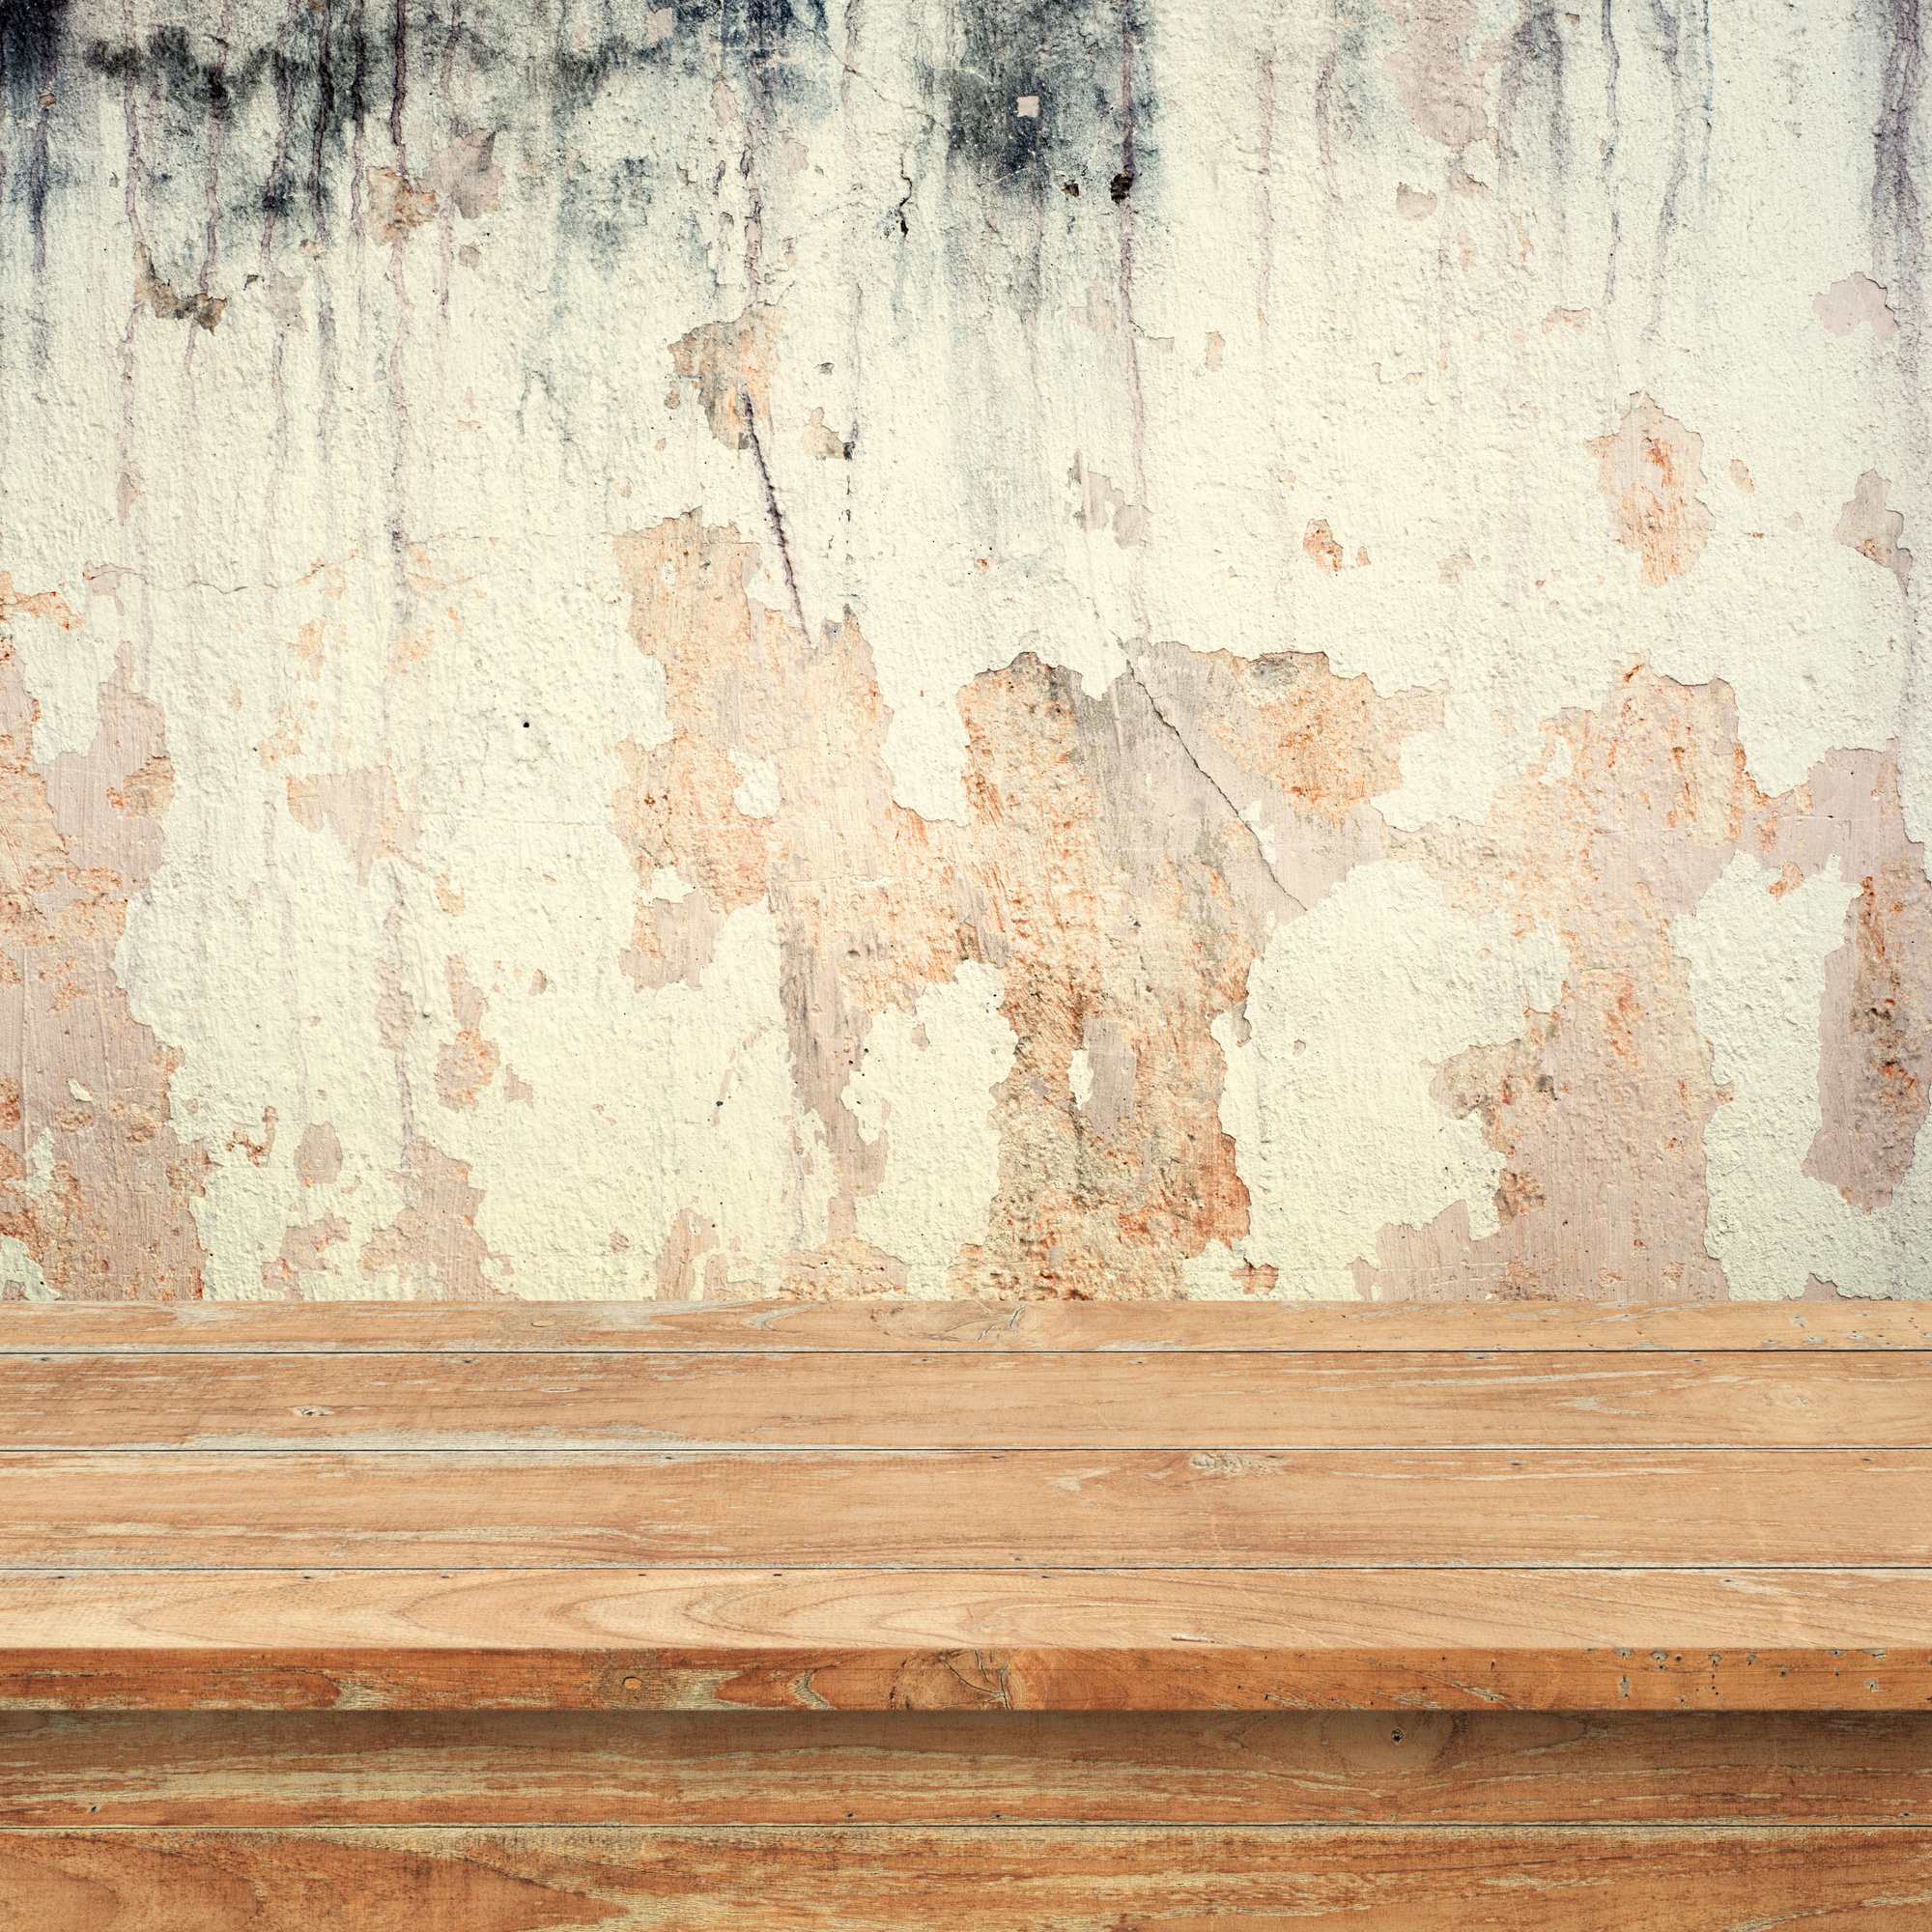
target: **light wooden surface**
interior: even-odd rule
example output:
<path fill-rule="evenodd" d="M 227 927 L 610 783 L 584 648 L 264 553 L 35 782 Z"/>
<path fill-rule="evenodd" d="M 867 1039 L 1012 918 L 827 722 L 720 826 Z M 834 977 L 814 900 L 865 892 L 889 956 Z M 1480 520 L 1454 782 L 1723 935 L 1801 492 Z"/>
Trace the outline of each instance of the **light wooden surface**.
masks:
<path fill-rule="evenodd" d="M 87 1352 L 530 1351 L 1594 1351 L 1923 1350 L 1932 1348 L 1932 1306 L 1912 1302 L 1732 1304 L 1354 1304 L 1044 1302 L 1010 1303 L 865 1301 L 810 1303 L 356 1303 L 9 1304 L 0 1326 L 0 1353 Z"/>
<path fill-rule="evenodd" d="M 1185 1709 L 1398 1708 L 1917 1710 L 1932 1707 L 1932 1595 L 1922 1572 L 1656 1572 L 1573 1570 L 1530 1572 L 231 1572 L 16 1577 L 0 1582 L 0 1708 L 355 1708 Z"/>
<path fill-rule="evenodd" d="M 791 1448 L 1109 1450 L 1139 1445 L 1157 1449 L 1809 1448 L 1932 1449 L 1932 1352 L 1712 1352 L 1304 1353 L 1255 1351 L 1037 1354 L 906 1353 L 883 1372 L 873 1353 L 379 1354 L 284 1356 L 259 1353 L 0 1356 L 0 1450 L 111 1450 Z"/>
<path fill-rule="evenodd" d="M 670 1932 L 981 1928 L 1001 1932 L 1923 1932 L 1932 1916 L 1932 1333 L 1914 1308 L 1413 1309 L 915 1306 L 855 1308 L 399 1307 L 8 1308 L 0 1317 L 0 1932 L 538 1932 L 578 1924 Z"/>
<path fill-rule="evenodd" d="M 922 1570 L 1162 1569 L 1868 1568 L 1926 1564 L 1932 1556 L 1932 1451 L 1539 1451 L 1233 1452 L 1216 1450 L 835 1452 L 409 1452 L 23 1454 L 0 1457 L 0 1564 L 16 1569 L 766 1568 L 818 1570 L 902 1565 Z"/>
<path fill-rule="evenodd" d="M 968 1928 L 1004 1932 L 1752 1932 L 1794 1923 L 1807 1932 L 1923 1932 L 1932 1892 L 1932 1841 L 1917 1830 L 1532 1828 L 1521 1830 L 980 1826 L 965 1830 L 738 1828 L 347 1829 L 327 1832 L 205 1830 L 0 1833 L 0 1925 L 45 1932 L 129 1926 L 140 1932 L 305 1932 L 335 1924 L 364 1932 L 537 1932 L 581 1925 L 693 1932 L 813 1927 L 861 1932 Z"/>
<path fill-rule="evenodd" d="M 394 1707 L 1268 1710 L 1306 1708 L 1922 1709 L 1932 1705 L 1932 1349 L 1912 1305 L 1630 1309 L 796 1306 L 388 1305 L 9 1308 L 0 1321 L 0 1704 L 17 1709 Z"/>

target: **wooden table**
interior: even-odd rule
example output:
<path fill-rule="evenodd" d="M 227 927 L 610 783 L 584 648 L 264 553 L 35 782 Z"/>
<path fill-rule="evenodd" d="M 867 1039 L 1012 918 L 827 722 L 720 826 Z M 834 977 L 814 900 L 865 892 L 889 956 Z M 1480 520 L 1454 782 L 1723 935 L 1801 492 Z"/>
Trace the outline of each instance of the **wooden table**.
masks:
<path fill-rule="evenodd" d="M 1932 1320 L 1909 1304 L 1681 1308 L 860 1304 L 203 1306 L 6 1308 L 0 1323 L 0 1927 L 500 1932 L 550 1927 L 1068 1927 L 1070 1932 L 1719 1931 L 1797 1922 L 1811 1932 L 1925 1932 L 1932 1891 Z"/>

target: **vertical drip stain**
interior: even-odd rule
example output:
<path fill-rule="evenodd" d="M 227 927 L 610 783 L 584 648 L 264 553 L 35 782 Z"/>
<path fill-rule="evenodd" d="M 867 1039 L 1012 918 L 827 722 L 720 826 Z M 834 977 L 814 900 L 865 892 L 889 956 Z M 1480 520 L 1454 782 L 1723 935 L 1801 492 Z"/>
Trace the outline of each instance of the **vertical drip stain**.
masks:
<path fill-rule="evenodd" d="M 1136 145 L 1134 0 L 1122 0 L 1121 14 L 1121 166 L 1111 190 L 1119 212 L 1120 254 L 1119 285 L 1123 351 L 1126 358 L 1132 429 L 1132 455 L 1136 501 L 1144 517 L 1151 513 L 1147 453 L 1147 412 L 1140 366 L 1139 332 L 1134 310 L 1134 213 L 1131 196 L 1139 166 Z M 1131 594 L 1136 638 L 1147 640 L 1149 632 L 1145 580 L 1140 552 L 1136 551 Z"/>
<path fill-rule="evenodd" d="M 264 197 L 263 231 L 259 253 L 260 276 L 266 292 L 274 298 L 276 289 L 273 250 L 278 217 L 287 197 L 287 178 L 294 125 L 294 99 L 289 51 L 303 0 L 291 0 L 275 46 L 272 66 L 277 102 L 277 133 L 270 179 Z M 276 327 L 270 356 L 270 391 L 274 415 L 272 454 L 265 497 L 262 524 L 263 580 L 267 585 L 274 574 L 270 566 L 279 495 L 289 459 L 289 413 L 284 364 L 289 321 L 278 301 L 271 301 Z"/>
<path fill-rule="evenodd" d="M 307 191 L 316 249 L 314 268 L 320 389 L 316 432 L 323 467 L 327 470 L 333 430 L 338 350 L 329 264 L 330 229 L 326 173 L 327 141 L 335 117 L 336 96 L 332 56 L 333 0 L 319 0 L 316 15 L 316 102 L 310 141 Z M 352 168 L 350 192 L 352 214 L 355 199 L 355 174 Z"/>
<path fill-rule="evenodd" d="M 404 118 L 408 93 L 408 0 L 395 0 L 393 31 L 393 84 L 388 125 L 398 171 L 407 176 L 407 153 L 404 131 Z"/>
<path fill-rule="evenodd" d="M 455 268 L 454 209 L 447 194 L 441 198 L 438 214 L 438 237 L 436 364 L 440 373 L 445 368 L 450 320 L 450 300 Z M 453 140 L 460 125 L 455 100 L 455 65 L 457 48 L 463 32 L 463 0 L 453 0 L 448 26 L 443 38 L 440 75 L 440 89 L 445 135 Z"/>
<path fill-rule="evenodd" d="M 1677 236 L 1679 200 L 1689 172 L 1689 106 L 1683 68 L 1683 14 L 1669 11 L 1662 0 L 1649 0 L 1659 54 L 1668 78 L 1670 105 L 1670 156 L 1658 213 L 1653 261 L 1650 314 L 1644 332 L 1646 341 L 1656 341 L 1662 325 L 1666 291 L 1670 284 L 1673 247 Z"/>
<path fill-rule="evenodd" d="M 1339 207 L 1341 193 L 1334 144 L 1334 99 L 1339 56 L 1340 0 L 1332 0 L 1327 13 L 1326 43 L 1314 86 L 1313 114 L 1319 157 L 1327 203 L 1331 211 Z"/>
<path fill-rule="evenodd" d="M 356 258 L 360 266 L 360 246 L 364 231 L 362 216 L 368 104 L 369 53 L 365 23 L 365 0 L 352 0 L 348 30 L 355 53 L 350 77 L 349 108 L 352 129 L 350 145 L 349 217 L 350 232 L 357 243 Z"/>
<path fill-rule="evenodd" d="M 1604 305 L 1606 312 L 1612 309 L 1616 295 L 1620 227 L 1616 172 L 1617 151 L 1621 132 L 1618 106 L 1619 53 L 1612 18 L 1613 0 L 1601 0 L 1601 38 L 1605 67 L 1605 90 L 1606 129 L 1601 171 L 1608 216 L 1609 238 L 1605 275 Z"/>
<path fill-rule="evenodd" d="M 48 189 L 50 128 L 55 102 L 52 92 L 53 72 L 49 64 L 40 104 L 27 178 L 28 215 L 33 242 L 33 269 L 37 279 L 44 275 L 46 258 L 45 242 L 45 206 Z"/>
<path fill-rule="evenodd" d="M 289 164 L 294 133 L 294 79 L 289 53 L 303 0 L 291 0 L 275 43 L 271 62 L 271 74 L 276 102 L 276 134 L 269 182 L 263 196 L 264 229 L 261 252 L 262 271 L 266 275 L 270 266 L 276 223 L 287 203 Z"/>
<path fill-rule="evenodd" d="M 222 217 L 220 173 L 223 143 L 229 105 L 226 72 L 234 23 L 234 0 L 225 0 L 215 37 L 216 56 L 210 74 L 206 127 L 207 163 L 205 182 L 206 215 L 204 248 L 196 284 L 203 296 L 212 293 L 212 281 L 219 262 L 219 229 Z M 187 332 L 191 352 L 194 331 Z"/>
<path fill-rule="evenodd" d="M 1282 21 L 1282 0 L 1276 0 L 1268 14 L 1264 50 L 1260 63 L 1259 111 L 1261 139 L 1258 166 L 1258 268 L 1256 297 L 1264 355 L 1267 353 L 1274 322 L 1274 260 L 1280 238 L 1275 200 L 1274 141 L 1278 113 L 1276 66 Z M 1280 555 L 1292 556 L 1291 516 L 1280 466 L 1269 466 L 1267 491 Z M 1326 118 L 1325 90 L 1333 86 L 1333 44 L 1316 87 L 1316 112 Z M 1277 448 L 1283 444 L 1280 409 L 1270 385 L 1268 412 L 1270 427 Z M 1328 142 L 1325 125 L 1319 135 L 1324 150 Z"/>
<path fill-rule="evenodd" d="M 1887 0 L 1881 12 L 1890 30 L 1883 72 L 1879 118 L 1874 133 L 1872 202 L 1876 260 L 1901 324 L 1900 359 L 1915 393 L 1924 323 L 1925 244 L 1918 190 L 1912 168 L 1914 123 L 1920 101 L 1924 54 L 1919 0 Z"/>
<path fill-rule="evenodd" d="M 392 440 L 388 468 L 386 530 L 391 575 L 391 622 L 394 640 L 401 641 L 414 617 L 409 567 L 409 485 L 412 423 L 405 377 L 412 308 L 408 276 L 411 233 L 405 228 L 380 243 L 387 248 L 388 282 L 396 309 L 385 359 L 384 382 Z M 388 947 L 384 1005 L 391 1015 L 394 1074 L 401 1126 L 400 1174 L 412 1174 L 418 1154 L 418 1127 L 406 1054 L 416 996 L 410 983 L 409 910 L 402 867 L 391 867 L 393 900 L 383 926 Z M 395 175 L 405 185 L 409 180 L 404 116 L 408 91 L 407 0 L 396 0 L 393 34 L 391 104 L 387 123 Z M 379 755 L 386 767 L 393 743 L 391 677 L 381 680 Z M 358 163 L 351 191 L 359 204 L 365 189 L 366 172 Z"/>
<path fill-rule="evenodd" d="M 1921 467 L 1932 458 L 1921 361 L 1926 322 L 1925 240 L 1912 160 L 1915 123 L 1921 99 L 1924 48 L 1919 0 L 1887 0 L 1882 12 L 1890 28 L 1874 145 L 1872 194 L 1874 263 L 1891 294 L 1891 305 L 1898 320 L 1897 354 L 1903 412 L 1911 412 L 1910 446 Z M 1918 734 L 1925 675 L 1916 610 L 1908 604 L 1906 613 L 1912 668 L 1906 684 L 1904 739 L 1909 743 Z"/>
<path fill-rule="evenodd" d="M 1567 256 L 1568 224 L 1565 193 L 1570 178 L 1571 129 L 1567 101 L 1565 43 L 1551 0 L 1529 0 L 1522 18 L 1510 36 L 1498 79 L 1496 111 L 1498 185 L 1507 199 L 1519 193 L 1535 194 L 1534 170 L 1523 168 L 1532 89 L 1540 83 L 1548 100 L 1542 134 L 1552 189 L 1547 212 L 1556 233 L 1552 254 L 1560 284 Z"/>
<path fill-rule="evenodd" d="M 327 213 L 325 173 L 326 143 L 334 119 L 336 99 L 332 60 L 333 0 L 318 0 L 313 12 L 316 25 L 315 103 L 310 138 L 307 187 L 311 217 L 319 244 L 325 241 Z"/>
<path fill-rule="evenodd" d="M 58 47 L 50 35 L 42 45 L 39 65 L 40 98 L 26 185 L 30 231 L 32 240 L 33 312 L 36 361 L 43 371 L 48 363 L 47 322 L 45 298 L 46 245 L 45 208 L 49 186 L 51 125 L 56 103 L 55 86 Z"/>
<path fill-rule="evenodd" d="M 136 403 L 134 333 L 142 309 L 138 296 L 130 303 L 121 342 L 120 401 L 117 427 L 118 453 L 117 504 L 122 525 L 127 523 L 136 497 L 139 471 L 136 454 Z M 122 74 L 122 93 L 126 142 L 123 174 L 123 213 L 138 255 L 145 259 L 150 255 L 138 204 L 137 185 L 142 166 L 138 109 L 132 67 Z M 129 37 L 132 33 L 132 0 L 124 0 L 124 25 Z M 145 573 L 142 593 L 145 606 L 147 594 Z"/>

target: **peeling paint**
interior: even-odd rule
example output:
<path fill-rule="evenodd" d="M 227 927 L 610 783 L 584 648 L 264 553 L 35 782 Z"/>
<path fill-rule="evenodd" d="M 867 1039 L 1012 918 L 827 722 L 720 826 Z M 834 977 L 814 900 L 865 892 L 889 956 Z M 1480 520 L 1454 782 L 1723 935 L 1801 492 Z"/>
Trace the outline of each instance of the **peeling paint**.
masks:
<path fill-rule="evenodd" d="M 1918 33 L 1911 12 L 1548 12 L 1433 0 L 1261 10 L 911 8 L 136 9 L 82 0 L 49 13 L 27 106 L 0 130 L 0 1297 L 923 1295 L 1661 1299 L 1932 1293 L 1932 1206 L 1919 1146 L 1932 1094 L 1932 756 L 1912 555 L 1928 488 Z"/>
<path fill-rule="evenodd" d="M 1908 592 L 1914 554 L 1897 541 L 1904 531 L 1904 514 L 1885 507 L 1890 482 L 1869 469 L 1859 479 L 1853 497 L 1843 505 L 1833 535 L 1834 540 L 1893 574 L 1902 592 Z"/>
<path fill-rule="evenodd" d="M 1431 1094 L 1432 1067 L 1469 1046 L 1504 1042 L 1557 1005 L 1563 991 L 1564 953 L 1548 925 L 1519 935 L 1499 914 L 1476 922 L 1454 910 L 1419 867 L 1387 861 L 1356 867 L 1309 915 L 1278 931 L 1250 980 L 1245 1013 L 1253 1034 L 1244 1047 L 1217 1029 L 1231 1064 L 1221 1111 L 1253 1200 L 1254 1228 L 1240 1251 L 1243 1260 L 1277 1270 L 1277 1293 L 1302 1298 L 1344 1297 L 1354 1285 L 1349 1269 L 1387 1222 L 1421 1224 L 1460 1203 L 1476 1236 L 1495 1231 L 1494 1196 L 1502 1165 L 1473 1120 L 1454 1118 Z M 1394 1025 L 1400 1013 L 1414 1051 L 1391 1062 L 1363 1045 Z"/>
<path fill-rule="evenodd" d="M 1869 326 L 1874 342 L 1887 342 L 1897 332 L 1898 321 L 1887 298 L 1887 291 L 1859 270 L 1849 277 L 1835 282 L 1813 298 L 1813 311 L 1834 336 L 1847 338 L 1861 323 Z"/>
<path fill-rule="evenodd" d="M 173 802 L 173 776 L 158 710 L 132 692 L 125 660 L 99 685 L 96 723 L 85 749 L 42 748 L 38 706 L 25 684 L 15 639 L 38 625 L 67 638 L 86 625 L 57 594 L 17 595 L 0 575 L 0 1029 L 13 1047 L 4 1080 L 5 1120 L 0 1128 L 0 1236 L 13 1243 L 6 1293 L 192 1299 L 201 1293 L 205 1259 L 192 1210 L 208 1161 L 198 1142 L 179 1135 L 169 1090 L 180 1058 L 132 1016 L 114 962 L 131 898 L 152 875 L 161 854 L 161 820 Z M 89 650 L 77 640 L 69 661 L 89 662 Z"/>
<path fill-rule="evenodd" d="M 1616 433 L 1588 444 L 1600 467 L 1599 487 L 1611 509 L 1619 544 L 1639 554 L 1644 583 L 1657 586 L 1689 571 L 1700 556 L 1716 521 L 1696 492 L 1703 487 L 1702 438 L 1662 412 L 1647 395 L 1633 395 Z"/>

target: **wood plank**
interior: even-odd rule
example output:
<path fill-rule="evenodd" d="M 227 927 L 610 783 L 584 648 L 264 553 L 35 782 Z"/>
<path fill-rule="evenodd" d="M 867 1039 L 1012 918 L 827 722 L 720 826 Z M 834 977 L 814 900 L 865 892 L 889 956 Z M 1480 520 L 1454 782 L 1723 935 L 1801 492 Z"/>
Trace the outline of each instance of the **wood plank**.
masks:
<path fill-rule="evenodd" d="M 1342 1304 L 1326 1303 L 894 1302 L 869 1299 L 850 1302 L 657 1303 L 516 1302 L 475 1304 L 349 1303 L 9 1304 L 0 1322 L 0 1353 L 32 1354 L 85 1351 L 438 1350 L 462 1354 L 555 1350 L 898 1352 L 1333 1350 L 1575 1351 L 1932 1349 L 1932 1309 L 1915 1302 L 1788 1302 L 1774 1304 Z"/>
<path fill-rule="evenodd" d="M 1932 1707 L 1932 1577 L 1923 1572 L 1324 1571 L 1037 1574 L 945 1572 L 574 1572 L 146 1573 L 132 1576 L 0 1577 L 0 1708 L 1122 1709 L 1918 1710 Z"/>
<path fill-rule="evenodd" d="M 304 1932 L 320 1924 L 353 1924 L 360 1932 L 528 1932 L 578 1924 L 699 1932 L 824 1926 L 846 1932 L 904 1932 L 904 1927 L 1110 1932 L 1463 1932 L 1484 1924 L 1523 1932 L 1745 1932 L 1800 1919 L 1807 1932 L 1921 1932 L 1932 1898 L 1932 1834 L 1917 1829 L 1493 1831 L 1158 1828 L 854 1830 L 741 1827 L 724 1830 L 529 1829 L 465 1830 L 0 1832 L 0 1924 L 61 1932 L 116 1925 L 141 1932 Z"/>
<path fill-rule="evenodd" d="M 1873 1450 L 1578 1452 L 666 1452 L 260 1455 L 238 1453 L 22 1454 L 0 1457 L 0 1563 L 15 1568 L 749 1566 L 1114 1568 L 1611 1566 L 1907 1566 L 1932 1561 L 1932 1452 Z"/>
<path fill-rule="evenodd" d="M 272 1354 L 0 1357 L 0 1449 L 421 1449 L 689 1447 L 1201 1449 L 1731 1446 L 1932 1446 L 1932 1353 L 1772 1354 L 1096 1354 L 1074 1365 L 1053 1355 L 907 1354 L 887 1364 L 870 1355 L 571 1354 Z"/>
<path fill-rule="evenodd" d="M 1762 1823 L 1858 1826 L 1932 1821 L 1932 1714 L 1226 1713 L 754 1713 L 358 1712 L 0 1714 L 0 1815 L 13 1825 L 300 1827 L 373 1825 L 730 1825 L 1219 1824 L 1444 1825 Z"/>

